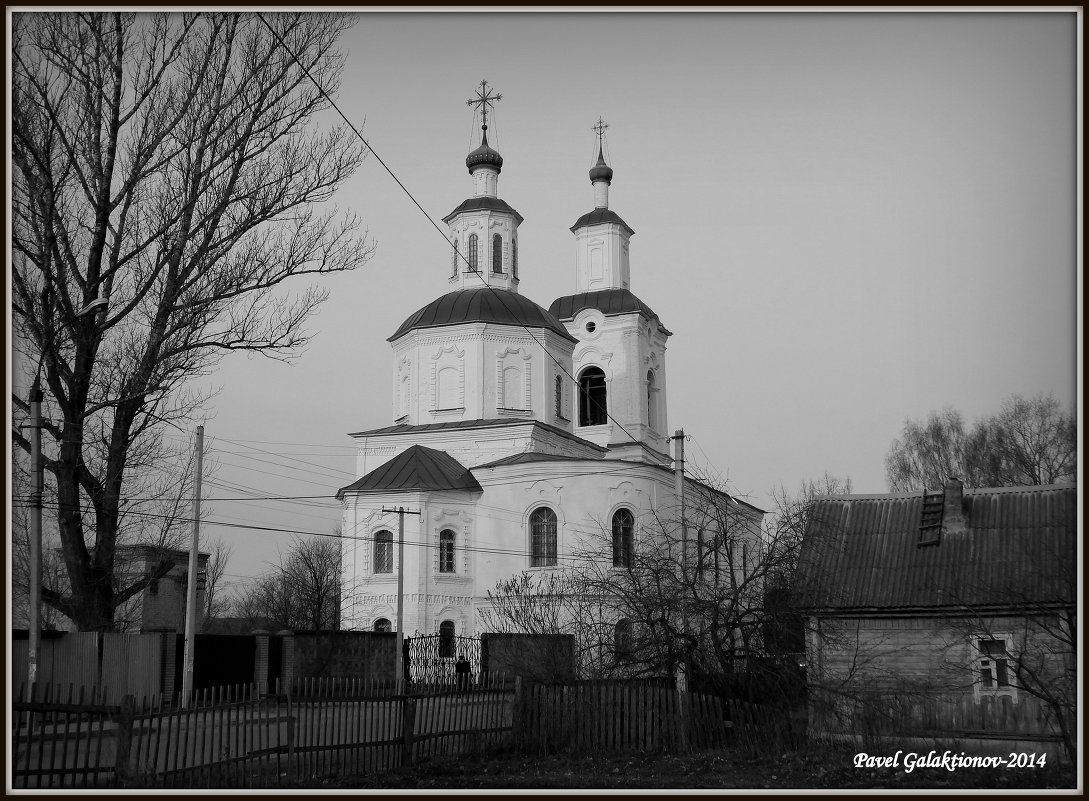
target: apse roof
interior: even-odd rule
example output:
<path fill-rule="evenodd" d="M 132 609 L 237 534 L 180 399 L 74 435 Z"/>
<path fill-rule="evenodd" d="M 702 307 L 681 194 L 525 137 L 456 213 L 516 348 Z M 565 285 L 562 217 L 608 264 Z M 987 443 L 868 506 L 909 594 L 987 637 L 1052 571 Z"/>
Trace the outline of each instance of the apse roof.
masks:
<path fill-rule="evenodd" d="M 582 227 L 592 225 L 606 223 L 616 223 L 622 225 L 627 231 L 629 235 L 633 235 L 634 231 L 617 213 L 607 208 L 597 208 L 592 211 L 581 216 L 570 229 L 573 232 Z"/>
<path fill-rule="evenodd" d="M 566 340 L 575 341 L 556 317 L 524 296 L 512 291 L 490 287 L 481 287 L 455 291 L 441 296 L 407 318 L 388 340 L 393 341 L 413 330 L 468 323 L 481 322 L 531 328 L 547 328 Z"/>
<path fill-rule="evenodd" d="M 657 316 L 650 307 L 628 290 L 620 288 L 613 288 L 565 296 L 557 299 L 551 304 L 549 312 L 561 320 L 573 319 L 582 309 L 593 308 L 608 316 L 637 312 L 641 313 L 649 319 L 658 320 L 659 325 L 665 330 Z"/>
<path fill-rule="evenodd" d="M 383 491 L 387 492 L 420 490 L 429 491 L 461 490 L 483 491 L 479 484 L 466 467 L 445 452 L 418 445 L 414 445 L 351 484 L 338 491 L 338 497 L 347 492 L 364 492 Z"/>
<path fill-rule="evenodd" d="M 524 425 L 532 425 L 576 442 L 581 445 L 603 453 L 607 452 L 606 448 L 555 426 L 535 419 L 527 418 L 484 418 L 478 419 L 413 425 L 409 424 L 399 424 L 350 434 L 350 436 L 374 436 L 478 428 L 505 427 Z"/>

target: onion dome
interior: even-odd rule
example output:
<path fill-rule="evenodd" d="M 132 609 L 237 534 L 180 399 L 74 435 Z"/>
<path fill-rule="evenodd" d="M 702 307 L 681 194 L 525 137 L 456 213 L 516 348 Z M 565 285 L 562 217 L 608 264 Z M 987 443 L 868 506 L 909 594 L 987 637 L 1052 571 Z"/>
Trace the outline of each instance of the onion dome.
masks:
<path fill-rule="evenodd" d="M 603 157 L 603 154 L 599 148 L 599 156 L 597 162 L 594 167 L 590 169 L 589 176 L 592 183 L 599 181 L 611 182 L 613 175 L 613 169 L 607 165 Z"/>
<path fill-rule="evenodd" d="M 486 126 L 482 138 L 482 142 L 480 146 L 471 152 L 466 159 L 466 165 L 470 174 L 480 167 L 491 166 L 495 168 L 497 173 L 501 171 L 503 160 L 499 152 L 490 147 L 487 142 L 486 135 Z"/>

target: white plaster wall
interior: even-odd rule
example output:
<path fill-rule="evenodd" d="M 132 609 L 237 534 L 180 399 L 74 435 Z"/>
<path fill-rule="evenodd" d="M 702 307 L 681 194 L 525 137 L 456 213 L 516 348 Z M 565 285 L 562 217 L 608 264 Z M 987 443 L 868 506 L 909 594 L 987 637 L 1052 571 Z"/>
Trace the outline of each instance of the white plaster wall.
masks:
<path fill-rule="evenodd" d="M 575 232 L 576 242 L 576 292 L 586 292 L 612 288 L 629 288 L 630 278 L 629 258 L 628 254 L 630 237 L 625 228 L 617 223 L 602 223 L 581 227 Z M 599 257 L 594 256 L 594 250 L 599 251 Z"/>

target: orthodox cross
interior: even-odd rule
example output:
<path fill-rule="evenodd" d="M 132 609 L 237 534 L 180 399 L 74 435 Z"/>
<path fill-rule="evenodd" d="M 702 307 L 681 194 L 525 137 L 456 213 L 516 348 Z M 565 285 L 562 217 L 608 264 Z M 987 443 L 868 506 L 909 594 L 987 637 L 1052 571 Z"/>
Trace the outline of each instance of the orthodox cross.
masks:
<path fill-rule="evenodd" d="M 487 113 L 489 106 L 502 99 L 502 95 L 498 93 L 492 94 L 490 89 L 487 85 L 486 80 L 481 80 L 480 87 L 476 91 L 477 97 L 466 101 L 468 106 L 479 105 L 482 116 L 482 129 L 487 130 Z"/>
<path fill-rule="evenodd" d="M 591 128 L 598 134 L 599 140 L 599 147 L 604 133 L 604 132 L 609 126 L 608 124 L 604 123 L 603 118 L 599 117 L 599 121 Z"/>

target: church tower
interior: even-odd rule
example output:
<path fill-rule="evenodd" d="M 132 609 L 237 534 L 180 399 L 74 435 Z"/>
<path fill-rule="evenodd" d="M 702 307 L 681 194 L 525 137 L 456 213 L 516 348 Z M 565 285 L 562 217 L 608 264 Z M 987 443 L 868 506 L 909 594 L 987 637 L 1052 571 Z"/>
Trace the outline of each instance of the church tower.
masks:
<path fill-rule="evenodd" d="M 470 105 L 479 105 L 482 118 L 481 144 L 468 154 L 465 163 L 472 181 L 472 194 L 445 217 L 451 244 L 446 293 L 408 317 L 390 338 L 394 356 L 393 395 L 394 424 L 406 426 L 439 425 L 467 427 L 489 421 L 523 420 L 544 422 L 570 434 L 570 392 L 561 379 L 569 372 L 575 339 L 555 316 L 518 292 L 518 228 L 524 218 L 498 195 L 498 177 L 504 164 L 501 154 L 487 143 L 489 107 L 501 98 L 482 81 Z"/>
<path fill-rule="evenodd" d="M 666 340 L 671 334 L 651 309 L 630 291 L 629 242 L 634 231 L 609 205 L 609 191 L 614 173 L 604 157 L 604 131 L 608 126 L 600 119 L 593 129 L 598 135 L 598 159 L 588 174 L 593 188 L 595 208 L 578 219 L 571 229 L 576 239 L 576 294 L 557 299 L 549 309 L 578 341 L 573 357 L 575 392 L 578 400 L 574 434 L 608 448 L 610 457 L 668 465 L 665 356 Z"/>

